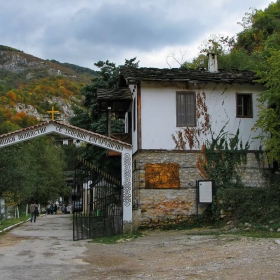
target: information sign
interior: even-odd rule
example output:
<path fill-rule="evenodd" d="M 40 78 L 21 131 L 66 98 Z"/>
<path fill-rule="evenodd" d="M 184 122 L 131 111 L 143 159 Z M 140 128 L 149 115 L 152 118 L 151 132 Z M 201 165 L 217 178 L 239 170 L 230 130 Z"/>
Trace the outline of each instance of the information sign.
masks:
<path fill-rule="evenodd" d="M 211 204 L 213 201 L 213 181 L 211 180 L 200 180 L 202 181 L 198 181 L 198 203 L 200 203 Z"/>

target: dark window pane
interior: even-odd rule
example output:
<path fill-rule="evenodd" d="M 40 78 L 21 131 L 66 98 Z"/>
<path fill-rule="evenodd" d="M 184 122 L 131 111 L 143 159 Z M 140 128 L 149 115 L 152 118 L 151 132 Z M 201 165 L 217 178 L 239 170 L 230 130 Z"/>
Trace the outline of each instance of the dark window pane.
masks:
<path fill-rule="evenodd" d="M 196 97 L 195 92 L 177 92 L 176 95 L 176 99 L 177 119 L 177 126 L 195 126 L 196 124 Z"/>
<path fill-rule="evenodd" d="M 253 117 L 252 106 L 252 95 L 250 94 L 237 94 L 236 99 L 236 107 L 237 117 Z"/>

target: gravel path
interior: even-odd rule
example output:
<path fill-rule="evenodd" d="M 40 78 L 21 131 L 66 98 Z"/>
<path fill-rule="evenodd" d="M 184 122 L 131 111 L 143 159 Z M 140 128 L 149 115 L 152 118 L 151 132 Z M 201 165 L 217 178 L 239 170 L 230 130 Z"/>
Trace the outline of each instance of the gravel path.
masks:
<path fill-rule="evenodd" d="M 256 239 L 225 235 L 221 236 L 209 235 L 200 236 L 194 231 L 190 232 L 182 231 L 150 231 L 143 237 L 111 245 L 97 244 L 86 241 L 72 241 L 72 223 L 69 215 L 47 215 L 38 219 L 36 223 L 27 222 L 12 230 L 4 235 L 0 236 L 0 280 L 12 279 L 54 279 L 58 280 L 107 279 L 158 279 L 162 280 L 185 279 L 220 279 L 224 280 L 260 279 L 267 280 L 280 279 L 280 240 L 274 239 Z"/>

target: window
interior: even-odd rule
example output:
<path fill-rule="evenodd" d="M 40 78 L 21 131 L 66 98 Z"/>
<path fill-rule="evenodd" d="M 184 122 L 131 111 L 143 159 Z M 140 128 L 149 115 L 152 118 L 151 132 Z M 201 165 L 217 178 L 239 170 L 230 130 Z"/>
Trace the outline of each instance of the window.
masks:
<path fill-rule="evenodd" d="M 239 117 L 248 117 L 252 118 L 253 117 L 252 106 L 252 94 L 243 94 L 237 93 L 236 98 L 236 116 Z"/>
<path fill-rule="evenodd" d="M 192 126 L 196 126 L 196 96 L 195 92 L 189 91 L 179 91 L 181 92 L 176 92 L 176 125 L 177 127 Z"/>

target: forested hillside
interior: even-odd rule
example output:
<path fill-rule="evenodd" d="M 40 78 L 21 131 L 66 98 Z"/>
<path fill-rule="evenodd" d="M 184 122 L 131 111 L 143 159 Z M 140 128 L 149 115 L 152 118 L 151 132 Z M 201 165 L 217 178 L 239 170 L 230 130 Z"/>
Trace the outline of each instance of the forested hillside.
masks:
<path fill-rule="evenodd" d="M 95 75 L 95 71 L 90 69 L 67 63 L 63 63 L 53 60 L 44 60 L 10 47 L 0 45 L 0 134 L 6 133 L 21 128 L 33 125 L 49 117 L 47 113 L 53 105 L 56 110 L 60 111 L 59 119 L 67 122 L 69 117 L 73 116 L 73 105 L 80 105 L 82 100 L 81 88 L 88 84 Z"/>

